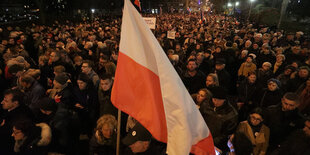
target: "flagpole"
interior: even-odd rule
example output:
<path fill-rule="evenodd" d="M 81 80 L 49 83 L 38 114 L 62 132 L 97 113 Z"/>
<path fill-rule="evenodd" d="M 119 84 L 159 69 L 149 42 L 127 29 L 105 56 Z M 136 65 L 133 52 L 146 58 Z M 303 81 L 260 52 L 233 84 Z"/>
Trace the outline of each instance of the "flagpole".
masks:
<path fill-rule="evenodd" d="M 117 142 L 116 151 L 116 155 L 119 155 L 120 139 L 120 135 L 121 125 L 121 112 L 118 108 L 118 115 L 117 130 Z"/>

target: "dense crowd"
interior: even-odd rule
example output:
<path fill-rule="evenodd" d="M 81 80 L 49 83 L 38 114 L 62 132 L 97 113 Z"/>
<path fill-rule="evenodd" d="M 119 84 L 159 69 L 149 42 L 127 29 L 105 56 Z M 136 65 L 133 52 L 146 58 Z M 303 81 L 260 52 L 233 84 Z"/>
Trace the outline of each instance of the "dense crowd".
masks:
<path fill-rule="evenodd" d="M 218 152 L 233 154 L 252 154 L 256 155 L 273 154 L 310 154 L 310 75 L 310 39 L 302 32 L 289 33 L 272 29 L 266 26 L 240 22 L 233 17 L 218 15 L 207 15 L 202 22 L 199 15 L 192 14 L 188 15 L 180 14 L 164 14 L 157 16 L 156 29 L 152 31 L 191 95 L 209 128 Z M 116 144 L 117 110 L 110 101 L 111 93 L 117 62 L 120 33 L 121 19 L 108 17 L 74 24 L 69 21 L 62 23 L 56 22 L 50 26 L 33 24 L 22 28 L 9 26 L 0 29 L 0 73 L 2 105 L 0 112 L 0 154 L 115 154 Z M 165 154 L 165 144 L 155 141 L 151 136 L 136 120 L 122 112 L 122 122 L 121 135 L 123 139 L 121 146 L 121 154 L 130 154 L 144 152 L 141 154 Z M 169 31 L 175 33 L 174 39 L 170 39 L 166 36 Z"/>

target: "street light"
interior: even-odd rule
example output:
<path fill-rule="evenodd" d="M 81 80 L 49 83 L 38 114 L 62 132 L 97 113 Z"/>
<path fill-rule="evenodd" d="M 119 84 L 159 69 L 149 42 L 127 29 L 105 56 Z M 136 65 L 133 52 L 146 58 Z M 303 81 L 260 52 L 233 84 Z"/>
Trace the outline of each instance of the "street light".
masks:
<path fill-rule="evenodd" d="M 232 7 L 232 5 L 229 1 L 227 5 L 228 7 Z"/>
<path fill-rule="evenodd" d="M 240 3 L 237 1 L 235 4 L 235 6 L 239 6 Z"/>
<path fill-rule="evenodd" d="M 91 12 L 94 13 L 95 13 L 95 9 L 91 9 Z"/>

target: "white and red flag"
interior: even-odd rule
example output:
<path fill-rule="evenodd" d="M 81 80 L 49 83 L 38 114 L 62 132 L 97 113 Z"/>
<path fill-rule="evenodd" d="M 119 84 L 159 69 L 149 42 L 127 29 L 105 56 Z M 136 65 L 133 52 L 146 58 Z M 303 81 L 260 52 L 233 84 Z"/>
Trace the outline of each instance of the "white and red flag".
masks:
<path fill-rule="evenodd" d="M 122 20 L 120 48 L 114 84 L 112 90 L 111 100 L 115 107 L 130 115 L 140 122 L 157 140 L 167 143 L 167 153 L 170 155 L 186 155 L 190 152 L 197 154 L 215 154 L 213 140 L 210 132 L 205 122 L 180 78 L 161 47 L 149 28 L 139 13 L 134 7 L 129 0 L 125 0 L 125 3 Z"/>

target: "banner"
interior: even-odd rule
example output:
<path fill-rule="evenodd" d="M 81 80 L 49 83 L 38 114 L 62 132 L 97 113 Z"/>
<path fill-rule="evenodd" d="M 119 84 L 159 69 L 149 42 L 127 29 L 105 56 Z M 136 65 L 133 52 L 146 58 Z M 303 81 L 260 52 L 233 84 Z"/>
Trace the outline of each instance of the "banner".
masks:
<path fill-rule="evenodd" d="M 155 29 L 156 23 L 156 18 L 154 17 L 143 17 L 144 20 L 149 27 L 151 29 Z"/>

